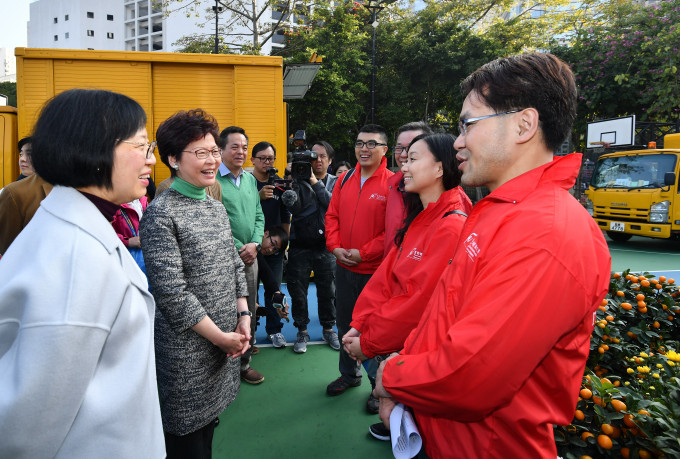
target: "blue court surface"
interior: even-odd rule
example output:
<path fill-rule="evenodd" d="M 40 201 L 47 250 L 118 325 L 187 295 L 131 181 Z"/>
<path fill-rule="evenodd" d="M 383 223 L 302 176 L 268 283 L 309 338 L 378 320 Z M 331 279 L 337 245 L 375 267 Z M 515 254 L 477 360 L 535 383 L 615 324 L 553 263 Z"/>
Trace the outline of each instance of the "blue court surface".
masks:
<path fill-rule="evenodd" d="M 310 282 L 308 290 L 308 310 L 310 321 L 308 325 L 308 333 L 310 336 L 309 344 L 319 343 L 323 343 L 322 334 L 322 328 L 319 322 L 316 292 L 316 287 L 314 283 Z M 287 342 L 287 345 L 291 346 L 295 343 L 297 331 L 293 324 L 292 313 L 292 302 L 285 283 L 280 285 L 282 291 L 287 297 L 289 308 L 289 322 L 283 321 L 283 327 L 282 332 Z M 259 320 L 259 325 L 256 332 L 256 346 L 263 347 L 271 346 L 271 343 L 268 339 L 265 329 L 266 318 L 262 316 Z M 262 306 L 264 302 L 264 290 L 262 285 L 259 286 L 259 301 Z M 337 333 L 337 326 L 333 328 Z"/>

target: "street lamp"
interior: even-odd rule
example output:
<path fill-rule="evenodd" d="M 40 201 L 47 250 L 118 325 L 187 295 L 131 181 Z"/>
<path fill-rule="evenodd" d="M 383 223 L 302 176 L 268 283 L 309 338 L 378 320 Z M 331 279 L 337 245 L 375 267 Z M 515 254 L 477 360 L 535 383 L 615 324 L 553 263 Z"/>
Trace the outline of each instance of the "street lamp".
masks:
<path fill-rule="evenodd" d="M 215 31 L 214 50 L 214 54 L 219 54 L 219 50 L 218 27 L 218 21 L 219 13 L 223 11 L 223 7 L 219 6 L 219 0 L 215 0 L 215 6 L 213 7 L 212 8 L 215 14 Z"/>
<path fill-rule="evenodd" d="M 375 123 L 375 89 L 376 67 L 376 30 L 378 25 L 377 14 L 385 8 L 382 4 L 391 2 L 384 0 L 370 0 L 362 5 L 371 12 L 371 24 L 373 29 L 372 38 L 372 66 L 371 89 L 371 102 L 370 119 L 372 124 Z"/>

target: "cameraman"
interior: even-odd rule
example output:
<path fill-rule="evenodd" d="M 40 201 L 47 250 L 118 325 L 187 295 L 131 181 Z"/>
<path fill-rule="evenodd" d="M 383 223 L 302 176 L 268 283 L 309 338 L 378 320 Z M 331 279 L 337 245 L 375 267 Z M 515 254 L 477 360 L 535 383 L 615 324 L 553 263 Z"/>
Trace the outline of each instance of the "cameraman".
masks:
<path fill-rule="evenodd" d="M 317 292 L 319 320 L 323 328 L 323 340 L 336 350 L 340 350 L 340 346 L 337 334 L 332 328 L 335 324 L 335 257 L 325 249 L 325 214 L 329 204 L 336 177 L 326 172 L 335 155 L 331 145 L 324 141 L 318 141 L 312 147 L 312 151 L 296 152 L 291 167 L 291 172 L 293 179 L 293 190 L 286 191 L 282 196 L 282 200 L 292 214 L 292 220 L 287 269 L 287 283 L 292 302 L 292 313 L 295 325 L 298 330 L 294 351 L 298 353 L 306 353 L 306 344 L 309 339 L 307 328 L 309 321 L 307 294 L 310 276 L 313 270 Z"/>
<path fill-rule="evenodd" d="M 282 227 L 288 234 L 290 230 L 290 213 L 280 200 L 282 191 L 275 188 L 273 184 L 274 179 L 281 179 L 276 174 L 277 170 L 273 167 L 276 159 L 276 148 L 269 142 L 263 141 L 256 144 L 252 149 L 251 158 L 254 167 L 252 172 L 256 179 L 262 211 L 264 215 L 264 228 Z M 265 287 L 269 284 L 265 284 L 264 306 L 266 313 L 266 320 L 265 331 L 274 348 L 283 348 L 286 344 L 285 338 L 281 332 L 283 324 L 279 315 L 272 302 L 272 296 L 274 292 Z M 283 266 L 283 249 L 261 257 L 269 267 L 276 283 L 280 284 L 282 280 Z"/>

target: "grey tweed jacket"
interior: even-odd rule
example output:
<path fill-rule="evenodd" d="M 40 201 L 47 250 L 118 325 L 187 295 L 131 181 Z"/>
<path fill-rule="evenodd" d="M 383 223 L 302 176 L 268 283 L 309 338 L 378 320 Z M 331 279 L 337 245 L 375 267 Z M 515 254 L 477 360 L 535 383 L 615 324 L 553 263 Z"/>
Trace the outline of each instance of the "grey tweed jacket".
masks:
<path fill-rule="evenodd" d="M 140 223 L 140 237 L 151 290 L 156 301 L 155 344 L 158 385 L 164 431 L 176 435 L 183 435 L 196 431 L 211 422 L 235 399 L 240 386 L 239 373 L 240 359 L 230 359 L 217 347 L 191 329 L 197 323 L 207 315 L 224 331 L 234 331 L 237 324 L 237 298 L 248 294 L 244 273 L 244 267 L 235 247 L 227 214 L 222 203 L 209 197 L 204 200 L 195 200 L 170 189 L 152 201 L 146 210 Z"/>

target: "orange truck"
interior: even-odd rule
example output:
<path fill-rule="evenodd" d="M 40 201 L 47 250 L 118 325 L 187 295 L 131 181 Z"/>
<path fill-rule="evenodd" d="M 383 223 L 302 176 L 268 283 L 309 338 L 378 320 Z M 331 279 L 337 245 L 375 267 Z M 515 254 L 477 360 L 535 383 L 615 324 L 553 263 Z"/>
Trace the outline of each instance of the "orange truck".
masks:
<path fill-rule="evenodd" d="M 71 88 L 104 89 L 122 93 L 134 99 L 145 109 L 148 118 L 147 129 L 152 140 L 160 123 L 177 111 L 200 108 L 215 116 L 221 128 L 231 125 L 239 125 L 247 131 L 251 146 L 260 141 L 269 141 L 282 153 L 277 156 L 275 167 L 283 173 L 286 163 L 287 140 L 286 109 L 283 99 L 283 62 L 281 57 L 117 51 L 71 50 L 18 48 L 15 52 L 17 63 L 17 108 L 0 106 L 0 188 L 13 181 L 19 176 L 17 141 L 29 135 L 43 105 L 54 96 Z M 166 166 L 158 160 L 152 177 L 158 183 L 171 175 Z"/>

